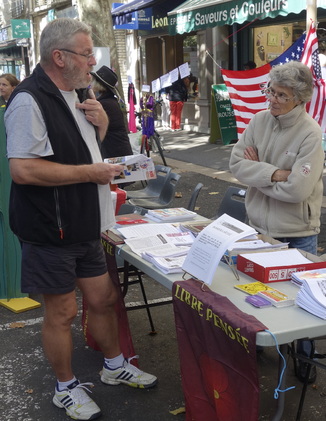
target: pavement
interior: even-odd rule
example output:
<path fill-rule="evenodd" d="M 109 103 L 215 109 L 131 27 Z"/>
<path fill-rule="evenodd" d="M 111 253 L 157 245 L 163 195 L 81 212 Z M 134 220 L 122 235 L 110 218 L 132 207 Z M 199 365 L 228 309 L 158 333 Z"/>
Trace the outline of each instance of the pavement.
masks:
<path fill-rule="evenodd" d="M 102 355 L 85 344 L 81 324 L 81 297 L 78 293 L 79 315 L 73 326 L 73 336 L 74 342 L 73 363 L 74 371 L 81 382 L 94 382 L 92 397 L 102 409 L 101 421 L 185 421 L 184 406 L 173 312 L 171 304 L 151 308 L 156 334 L 152 335 L 145 310 L 127 311 L 135 349 L 139 357 L 140 369 L 156 374 L 159 380 L 155 388 L 148 390 L 135 389 L 125 386 L 108 386 L 101 383 L 98 374 L 102 365 Z M 43 354 L 41 342 L 41 326 L 44 307 L 16 314 L 0 306 L 0 334 L 1 342 L 0 365 L 1 372 L 0 393 L 0 421 L 63 421 L 69 419 L 63 410 L 53 406 L 52 401 L 55 379 Z M 160 135 L 164 137 L 163 144 L 168 165 L 181 175 L 177 190 L 178 194 L 172 202 L 172 206 L 186 206 L 196 183 L 201 182 L 205 185 L 199 194 L 196 211 L 209 218 L 215 216 L 220 202 L 228 186 L 240 184 L 232 176 L 227 168 L 232 145 L 214 144 L 209 143 L 209 136 L 181 131 L 172 133 L 165 130 L 159 130 Z M 261 399 L 259 420 L 267 421 L 272 420 L 276 405 L 273 392 L 277 386 L 277 376 L 278 356 L 275 348 L 267 348 L 261 353 L 257 354 Z M 326 371 L 319 369 L 316 382 L 308 387 L 306 401 L 301 421 L 326 420 Z M 302 385 L 294 375 L 292 360 L 288 360 L 287 387 L 295 385 L 295 389 L 286 392 L 286 404 L 282 421 L 294 421 Z M 149 278 L 144 278 L 145 288 L 149 300 L 170 297 L 170 292 Z M 126 299 L 127 306 L 132 307 L 132 304 L 141 300 L 139 285 L 130 286 Z M 326 220 L 323 212 L 322 219 L 322 233 L 319 240 L 320 254 L 324 253 Z M 319 341 L 317 347 L 319 352 L 326 352 L 324 341 Z M 154 162 L 161 163 L 160 156 L 153 154 Z M 41 296 L 32 296 L 32 298 L 42 303 Z M 136 189 L 138 185 L 131 185 L 126 189 Z M 242 420 L 247 421 L 244 413 Z"/>

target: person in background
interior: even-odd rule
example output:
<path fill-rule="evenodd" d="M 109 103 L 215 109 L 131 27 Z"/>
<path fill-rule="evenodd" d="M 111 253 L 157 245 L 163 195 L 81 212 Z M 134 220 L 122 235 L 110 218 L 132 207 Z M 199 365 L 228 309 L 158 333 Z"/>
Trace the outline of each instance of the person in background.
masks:
<path fill-rule="evenodd" d="M 260 232 L 283 242 L 289 243 L 289 247 L 300 249 L 317 255 L 317 237 L 320 230 L 320 220 L 323 191 L 323 180 L 324 154 L 322 148 L 322 135 L 320 125 L 306 112 L 305 104 L 311 100 L 313 89 L 313 79 L 309 68 L 300 62 L 292 61 L 291 62 L 273 67 L 270 73 L 270 85 L 265 91 L 269 104 L 269 110 L 258 112 L 252 119 L 238 142 L 234 145 L 230 160 L 230 170 L 237 179 L 248 186 L 245 202 L 250 225 Z M 311 341 L 298 341 L 297 351 L 304 355 L 310 355 Z M 298 378 L 304 380 L 307 364 L 299 361 Z M 314 381 L 316 377 L 316 367 L 312 366 L 310 381 Z"/>
<path fill-rule="evenodd" d="M 188 97 L 189 77 L 184 77 L 186 78 L 180 79 L 180 78 L 176 81 L 169 87 L 166 89 L 169 95 L 170 111 L 170 127 L 172 131 L 177 131 L 181 130 L 181 117 L 184 104 L 187 101 Z"/>
<path fill-rule="evenodd" d="M 256 68 L 257 67 L 255 62 L 253 61 L 248 61 L 248 62 L 244 64 L 244 70 L 251 70 Z"/>
<path fill-rule="evenodd" d="M 117 298 L 117 291 L 108 274 L 107 265 L 101 241 L 101 232 L 113 226 L 115 221 L 109 182 L 122 171 L 123 166 L 106 164 L 102 160 L 98 142 L 106 136 L 108 125 L 108 117 L 92 91 L 86 89 L 91 81 L 91 72 L 96 64 L 90 26 L 71 18 L 62 18 L 51 21 L 43 30 L 40 39 L 40 62 L 31 75 L 18 85 L 9 100 L 5 114 L 5 124 L 7 135 L 7 152 L 12 180 L 10 203 L 10 227 L 22 243 L 22 292 L 43 295 L 45 311 L 42 332 L 44 350 L 57 379 L 52 403 L 65 410 L 67 415 L 76 420 L 93 420 L 101 416 L 101 410 L 86 392 L 89 383 L 80 383 L 72 369 L 73 342 L 71 329 L 78 310 L 76 292 L 76 286 L 82 293 L 88 307 L 88 326 L 92 336 L 103 352 L 105 361 L 99 378 L 103 383 L 113 385 L 124 384 L 134 387 L 147 388 L 156 385 L 157 378 L 138 369 L 126 360 L 120 349 L 117 316 L 114 308 Z"/>
<path fill-rule="evenodd" d="M 197 97 L 198 95 L 198 78 L 190 74 L 189 79 L 189 84 L 188 93 L 189 97 Z"/>
<path fill-rule="evenodd" d="M 131 155 L 133 154 L 129 139 L 128 132 L 126 126 L 126 121 L 125 117 L 126 113 L 126 108 L 124 103 L 120 96 L 118 89 L 116 87 L 118 80 L 116 73 L 111 69 L 106 66 L 103 66 L 95 72 L 90 72 L 93 77 L 92 86 L 94 92 L 100 95 L 96 98 L 102 105 L 109 118 L 109 126 L 105 136 L 101 144 L 101 152 L 103 159 L 107 158 Z"/>
<path fill-rule="evenodd" d="M 0 106 L 6 106 L 7 103 L 13 91 L 20 82 L 16 77 L 15 75 L 8 73 L 0 75 Z"/>

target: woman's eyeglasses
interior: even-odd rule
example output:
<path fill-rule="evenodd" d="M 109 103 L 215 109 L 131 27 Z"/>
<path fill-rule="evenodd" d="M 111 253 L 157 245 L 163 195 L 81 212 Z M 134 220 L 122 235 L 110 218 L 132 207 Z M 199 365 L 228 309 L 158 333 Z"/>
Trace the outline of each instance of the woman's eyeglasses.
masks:
<path fill-rule="evenodd" d="M 280 103 L 284 104 L 291 100 L 292 100 L 296 97 L 294 96 L 291 98 L 290 98 L 286 95 L 282 93 L 278 94 L 276 94 L 274 90 L 270 88 L 268 88 L 265 90 L 265 94 L 268 99 L 270 99 L 274 98 Z"/>

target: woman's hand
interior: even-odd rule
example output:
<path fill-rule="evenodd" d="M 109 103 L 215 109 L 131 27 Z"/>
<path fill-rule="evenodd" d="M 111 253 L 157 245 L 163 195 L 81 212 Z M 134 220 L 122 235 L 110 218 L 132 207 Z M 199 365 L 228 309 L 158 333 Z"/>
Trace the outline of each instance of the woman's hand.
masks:
<path fill-rule="evenodd" d="M 257 151 L 254 147 L 248 146 L 244 151 L 244 158 L 252 161 L 256 161 L 259 162 L 259 159 Z"/>

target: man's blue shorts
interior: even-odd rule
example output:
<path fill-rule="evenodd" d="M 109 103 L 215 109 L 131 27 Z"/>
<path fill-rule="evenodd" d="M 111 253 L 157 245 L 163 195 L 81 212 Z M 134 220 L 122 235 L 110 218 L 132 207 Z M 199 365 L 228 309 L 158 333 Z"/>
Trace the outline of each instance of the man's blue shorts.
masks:
<path fill-rule="evenodd" d="M 73 291 L 76 286 L 76 278 L 85 278 L 101 276 L 107 272 L 107 266 L 104 251 L 100 240 L 59 247 L 50 245 L 38 245 L 27 243 L 22 243 L 22 274 L 21 289 L 23 293 L 42 294 L 64 294 Z"/>

